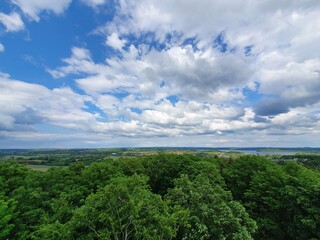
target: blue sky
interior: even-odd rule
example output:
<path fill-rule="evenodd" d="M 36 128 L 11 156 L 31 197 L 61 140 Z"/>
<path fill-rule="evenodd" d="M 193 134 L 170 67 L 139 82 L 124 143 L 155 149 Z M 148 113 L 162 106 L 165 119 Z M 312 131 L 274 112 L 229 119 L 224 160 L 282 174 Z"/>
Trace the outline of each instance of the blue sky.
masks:
<path fill-rule="evenodd" d="M 320 147 L 320 2 L 316 0 L 282 0 L 240 1 L 191 0 L 187 1 L 125 0 L 3 0 L 0 4 L 0 148 L 81 147 L 137 147 L 160 146 L 246 147 L 251 146 L 276 147 Z"/>

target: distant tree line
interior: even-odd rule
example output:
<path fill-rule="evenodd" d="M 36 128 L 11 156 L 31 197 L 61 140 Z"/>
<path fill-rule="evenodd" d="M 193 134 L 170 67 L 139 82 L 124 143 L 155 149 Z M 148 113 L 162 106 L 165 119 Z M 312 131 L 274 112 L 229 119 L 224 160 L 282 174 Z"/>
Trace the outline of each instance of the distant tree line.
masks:
<path fill-rule="evenodd" d="M 320 172 L 316 169 L 311 169 L 295 162 L 289 162 L 278 164 L 260 156 L 243 156 L 233 159 L 208 158 L 191 155 L 173 155 L 159 154 L 151 156 L 136 158 L 122 158 L 115 160 L 110 159 L 94 163 L 87 166 L 83 163 L 75 163 L 66 168 L 51 168 L 46 172 L 33 171 L 22 165 L 12 162 L 0 162 L 0 239 L 84 239 L 196 239 L 234 239 L 238 240 L 251 239 L 286 239 L 313 240 L 320 239 Z"/>

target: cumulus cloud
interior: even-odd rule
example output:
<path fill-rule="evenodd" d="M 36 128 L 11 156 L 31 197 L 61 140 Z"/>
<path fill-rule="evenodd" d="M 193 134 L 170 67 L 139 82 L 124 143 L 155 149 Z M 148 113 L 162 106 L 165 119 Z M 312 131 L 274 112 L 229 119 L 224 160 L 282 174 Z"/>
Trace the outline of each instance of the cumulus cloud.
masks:
<path fill-rule="evenodd" d="M 165 63 L 169 61 L 168 67 L 172 66 L 172 76 L 176 76 L 172 88 L 181 88 L 181 92 L 185 93 L 189 91 L 188 98 L 194 96 L 208 98 L 198 86 L 202 84 L 207 86 L 207 90 L 220 88 L 229 82 L 231 87 L 236 83 L 244 84 L 250 82 L 250 70 L 255 69 L 256 73 L 251 78 L 260 84 L 260 93 L 264 95 L 275 95 L 271 98 L 265 98 L 255 107 L 258 115 L 272 115 L 287 112 L 292 108 L 316 103 L 318 99 L 316 91 L 318 87 L 316 83 L 318 78 L 317 68 L 320 34 L 320 28 L 319 21 L 314 21 L 320 15 L 320 5 L 318 1 L 279 1 L 275 2 L 261 1 L 254 3 L 247 1 L 220 2 L 214 1 L 190 1 L 186 3 L 182 1 L 160 1 L 146 0 L 136 5 L 132 0 L 121 1 L 116 18 L 105 26 L 106 34 L 117 31 L 123 37 L 129 34 L 134 34 L 138 36 L 151 32 L 156 36 L 153 40 L 167 44 L 167 48 L 160 53 L 148 54 L 154 63 L 159 55 L 168 55 L 175 50 L 179 50 L 180 46 L 187 38 L 195 38 L 195 47 L 199 48 L 204 52 L 208 52 L 216 38 L 223 32 L 223 45 L 237 53 L 215 58 L 211 63 L 199 61 L 199 57 L 191 59 L 192 64 L 199 64 L 205 66 L 191 73 L 193 65 L 189 65 L 184 68 L 182 64 L 179 65 L 179 51 L 173 54 L 172 60 L 168 57 L 162 63 L 161 72 L 156 74 L 154 66 L 145 71 L 148 78 L 152 74 L 161 79 L 168 74 Z M 242 52 L 248 55 L 246 63 L 240 56 Z M 172 37 L 178 34 L 176 41 L 168 40 L 168 34 Z M 236 74 L 238 78 L 237 82 L 232 74 Z M 225 60 L 227 68 L 222 65 Z M 211 65 L 215 61 L 218 66 Z M 186 84 L 189 88 L 183 88 Z M 215 78 L 220 80 L 211 81 Z M 309 69 L 312 64 L 314 68 Z"/>
<path fill-rule="evenodd" d="M 122 59 L 109 59 L 106 64 L 97 64 L 93 62 L 87 49 L 72 48 L 72 57 L 62 60 L 66 65 L 54 70 L 50 70 L 51 74 L 57 77 L 69 74 L 87 74 L 88 76 L 75 80 L 79 87 L 94 98 L 93 103 L 105 113 L 109 122 L 96 124 L 94 128 L 96 132 L 111 132 L 130 137 L 135 136 L 173 136 L 177 134 L 191 135 L 196 134 L 207 134 L 225 130 L 225 127 L 212 127 L 211 121 L 230 121 L 241 118 L 245 113 L 241 107 L 234 107 L 218 106 L 222 103 L 226 104 L 243 97 L 240 89 L 245 86 L 250 75 L 250 71 L 246 63 L 232 56 L 224 56 L 219 53 L 212 51 L 205 52 L 193 50 L 189 46 L 172 48 L 167 51 L 160 52 L 154 50 L 143 52 L 143 49 L 137 49 L 132 45 L 127 51 L 123 51 Z M 176 102 L 172 100 L 177 96 Z"/>
<path fill-rule="evenodd" d="M 89 48 L 72 47 L 70 57 L 62 59 L 62 66 L 47 70 L 56 80 L 71 75 L 77 88 L 83 89 L 84 95 L 78 94 L 69 88 L 59 88 L 51 90 L 39 85 L 30 85 L 19 81 L 7 80 L 2 90 L 18 91 L 17 95 L 27 97 L 20 100 L 31 104 L 21 105 L 19 98 L 15 101 L 11 113 L 3 106 L 1 123 L 3 129 L 26 128 L 42 122 L 46 122 L 69 129 L 78 129 L 89 134 L 96 134 L 96 138 L 108 136 L 120 144 L 125 139 L 136 146 L 145 143 L 144 139 L 156 139 L 156 143 L 165 144 L 165 140 L 159 140 L 158 137 L 170 137 L 182 145 L 195 146 L 194 136 L 201 136 L 198 145 L 252 145 L 252 139 L 256 139 L 258 146 L 264 141 L 271 145 L 288 144 L 285 140 L 287 135 L 292 136 L 293 141 L 299 141 L 297 136 L 308 135 L 309 146 L 319 133 L 320 75 L 319 45 L 320 35 L 320 5 L 318 0 L 240 1 L 230 1 L 194 0 L 188 1 L 122 0 L 116 6 L 113 18 L 95 31 L 103 35 L 108 52 L 105 62 L 95 62 Z M 61 0 L 54 6 L 47 1 L 24 1 L 14 1 L 32 19 L 39 20 L 39 14 L 43 10 L 61 14 L 71 1 Z M 41 95 L 49 107 L 45 109 L 39 100 L 28 97 L 35 93 L 28 88 L 42 88 L 37 90 L 46 96 Z M 81 0 L 87 5 L 97 8 L 107 1 L 101 0 Z M 10 106 L 8 94 L 2 94 L 5 105 Z M 86 108 L 86 101 L 94 106 L 95 113 Z M 11 86 L 8 82 L 17 84 Z"/>
<path fill-rule="evenodd" d="M 287 68 L 281 68 L 284 74 L 280 74 L 278 68 L 285 62 L 283 57 L 278 64 L 268 65 L 269 68 L 259 72 L 258 92 L 263 95 L 275 94 L 275 97 L 262 99 L 254 108 L 245 108 L 245 97 L 242 92 L 244 88 L 256 89 L 251 79 L 255 78 L 252 63 L 233 53 L 223 54 L 212 49 L 205 50 L 193 49 L 190 45 L 172 47 L 160 51 L 153 49 L 145 51 L 142 45 L 138 49 L 133 46 L 123 51 L 121 59 L 116 58 L 108 59 L 106 64 L 97 64 L 91 59 L 89 50 L 73 48 L 71 57 L 63 60 L 66 65 L 52 71 L 63 76 L 70 73 L 87 74 L 89 76 L 76 80 L 77 85 L 94 98 L 93 103 L 107 115 L 108 122 L 94 125 L 94 132 L 109 132 L 117 136 L 138 137 L 171 137 L 179 135 L 189 136 L 200 135 L 214 135 L 221 136 L 251 132 L 253 134 L 272 134 L 276 132 L 282 135 L 294 132 L 288 126 L 279 121 L 279 114 L 288 118 L 292 116 L 292 108 L 310 105 L 318 101 L 303 103 L 296 90 L 292 86 L 299 88 L 299 84 L 317 93 L 319 80 L 317 74 L 318 62 L 314 60 L 299 64 L 288 64 Z M 311 130 L 294 122 L 296 129 L 295 134 Z M 315 119 L 306 112 L 302 115 L 309 124 Z M 290 90 L 294 89 L 294 94 L 290 94 Z M 296 81 L 291 77 L 296 74 Z M 296 97 L 296 103 L 292 101 Z M 292 73 L 293 68 L 296 72 Z"/>
<path fill-rule="evenodd" d="M 72 54 L 70 58 L 63 59 L 63 62 L 67 65 L 65 66 L 55 70 L 47 69 L 47 71 L 55 78 L 59 78 L 64 77 L 69 74 L 77 74 L 82 73 L 93 74 L 98 72 L 101 71 L 101 67 L 97 64 L 94 63 L 91 58 L 90 53 L 87 49 L 75 47 L 74 46 L 71 50 Z"/>
<path fill-rule="evenodd" d="M 86 108 L 85 101 L 90 101 L 90 97 L 80 95 L 75 93 L 69 88 L 58 88 L 51 90 L 41 85 L 28 83 L 9 79 L 8 76 L 2 75 L 0 79 L 0 120 L 1 118 L 0 129 L 8 131 L 31 130 L 36 125 L 44 122 L 59 126 L 70 128 L 85 128 L 86 124 L 91 121 L 94 121 L 96 116 L 82 109 Z"/>
<path fill-rule="evenodd" d="M 301 63 L 291 62 L 286 63 L 284 67 L 280 68 L 265 69 L 260 72 L 261 85 L 260 86 L 260 92 L 266 95 L 273 96 L 263 100 L 257 107 L 256 111 L 258 115 L 268 116 L 269 115 L 275 115 L 288 112 L 290 108 L 302 107 L 315 104 L 320 102 L 320 59 L 310 59 Z"/>
<path fill-rule="evenodd" d="M 114 21 L 107 25 L 109 30 L 118 29 L 119 32 L 124 33 L 133 32 L 137 33 L 150 31 L 155 32 L 159 39 L 163 39 L 167 33 L 176 32 L 183 33 L 186 37 L 197 36 L 201 38 L 206 38 L 216 34 L 224 30 L 231 31 L 238 31 L 238 40 L 246 38 L 249 40 L 257 34 L 262 34 L 263 28 L 278 29 L 278 25 L 273 24 L 273 19 L 280 20 L 281 28 L 283 25 L 280 18 L 294 13 L 298 13 L 308 11 L 315 9 L 319 10 L 319 2 L 316 0 L 302 1 L 269 1 L 265 0 L 256 2 L 248 1 L 226 1 L 222 2 L 207 0 L 198 1 L 194 0 L 186 2 L 184 1 L 174 1 L 166 0 L 162 1 L 150 0 L 139 1 L 138 5 L 135 1 L 128 0 L 121 1 L 118 13 Z M 245 30 L 255 30 L 249 32 Z M 250 33 L 254 34 L 250 37 Z M 269 33 L 264 32 L 264 35 Z"/>
<path fill-rule="evenodd" d="M 106 41 L 106 44 L 118 50 L 121 50 L 124 46 L 126 42 L 125 40 L 119 38 L 118 34 L 117 33 L 113 33 L 109 36 L 108 37 Z"/>
<path fill-rule="evenodd" d="M 57 0 L 53 1 L 49 0 L 10 0 L 15 4 L 28 16 L 35 21 L 39 21 L 40 20 L 39 15 L 42 11 L 47 11 L 52 12 L 56 14 L 60 14 L 64 12 L 68 7 L 72 0 Z"/>
<path fill-rule="evenodd" d="M 108 1 L 106 0 L 81 0 L 83 3 L 91 7 L 95 8 L 104 4 Z"/>
<path fill-rule="evenodd" d="M 4 45 L 0 43 L 0 52 L 4 52 L 5 50 L 5 49 Z"/>
<path fill-rule="evenodd" d="M 187 99 L 196 99 L 204 101 L 214 101 L 214 98 L 221 89 L 235 88 L 240 88 L 250 81 L 250 68 L 248 64 L 238 56 L 232 54 L 226 55 L 221 55 L 211 50 L 201 51 L 195 51 L 191 48 L 187 46 L 185 47 L 174 47 L 160 53 L 153 51 L 150 54 L 146 55 L 146 61 L 149 67 L 144 70 L 148 72 L 146 73 L 154 74 L 153 79 L 157 78 L 165 84 L 167 84 L 169 89 L 175 89 L 173 93 L 183 96 Z M 230 91 L 226 91 L 230 93 L 229 99 L 232 99 L 232 95 Z"/>
<path fill-rule="evenodd" d="M 0 22 L 6 27 L 6 31 L 9 32 L 16 32 L 24 29 L 24 24 L 19 14 L 15 12 L 10 13 L 12 14 L 8 14 L 0 13 Z"/>
<path fill-rule="evenodd" d="M 219 102 L 242 98 L 241 88 L 245 86 L 249 82 L 251 74 L 251 69 L 246 61 L 232 54 L 227 55 L 223 55 L 210 49 L 205 51 L 197 50 L 193 50 L 190 46 L 180 47 L 173 47 L 165 51 L 160 51 L 153 50 L 142 53 L 142 50 L 132 46 L 124 54 L 122 59 L 109 59 L 106 64 L 95 64 L 89 56 L 88 52 L 84 58 L 75 55 L 73 47 L 73 52 L 71 57 L 63 60 L 66 65 L 54 70 L 48 70 L 55 77 L 61 77 L 71 73 L 86 73 L 90 76 L 76 80 L 79 86 L 88 92 L 101 92 L 124 91 L 146 97 L 151 97 L 155 96 L 168 97 L 172 95 L 176 95 L 188 100 L 195 99 L 203 101 Z M 81 50 L 87 53 L 87 50 L 83 49 Z"/>

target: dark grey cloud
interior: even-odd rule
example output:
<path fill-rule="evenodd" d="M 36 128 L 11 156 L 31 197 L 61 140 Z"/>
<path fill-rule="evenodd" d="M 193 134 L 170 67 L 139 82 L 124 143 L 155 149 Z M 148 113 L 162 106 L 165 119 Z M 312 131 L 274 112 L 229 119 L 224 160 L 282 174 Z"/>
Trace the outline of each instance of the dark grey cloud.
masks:
<path fill-rule="evenodd" d="M 296 95 L 295 94 L 284 96 L 281 97 L 277 99 L 264 99 L 259 103 L 257 105 L 254 110 L 257 115 L 262 116 L 273 116 L 285 113 L 288 113 L 290 109 L 298 107 L 303 107 L 310 106 L 319 102 L 320 102 L 320 91 L 317 91 L 317 89 L 313 89 L 306 93 L 305 95 L 301 96 L 300 96 L 298 91 Z"/>
<path fill-rule="evenodd" d="M 280 114 L 289 112 L 289 107 L 287 103 L 283 101 L 279 100 L 272 100 L 268 99 L 266 100 L 262 100 L 255 108 L 255 113 L 260 116 L 274 116 Z M 260 121 L 264 118 L 258 117 L 257 116 L 256 120 Z"/>
<path fill-rule="evenodd" d="M 253 119 L 255 121 L 253 122 L 260 123 L 265 123 L 270 122 L 270 119 L 266 117 L 260 115 L 259 117 L 259 115 L 255 115 Z"/>
<path fill-rule="evenodd" d="M 44 117 L 39 114 L 39 112 L 38 112 L 32 108 L 28 107 L 22 112 L 18 113 L 15 117 L 15 123 L 21 125 L 31 125 L 43 122 L 45 119 Z"/>

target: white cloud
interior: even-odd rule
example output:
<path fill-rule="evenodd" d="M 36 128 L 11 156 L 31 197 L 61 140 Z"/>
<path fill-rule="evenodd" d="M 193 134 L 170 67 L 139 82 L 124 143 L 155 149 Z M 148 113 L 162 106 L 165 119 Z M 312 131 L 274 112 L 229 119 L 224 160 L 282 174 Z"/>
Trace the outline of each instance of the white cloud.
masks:
<path fill-rule="evenodd" d="M 303 141 L 308 145 L 315 145 L 320 129 L 319 121 L 320 81 L 319 75 L 320 5 L 318 0 L 240 1 L 216 1 L 208 0 L 196 1 L 144 0 L 140 1 L 120 0 L 114 18 L 98 31 L 103 32 L 107 45 L 118 51 L 112 56 L 107 56 L 105 63 L 96 63 L 87 48 L 71 48 L 71 56 L 62 60 L 62 66 L 48 71 L 55 78 L 65 77 L 72 74 L 76 85 L 84 91 L 86 95 L 77 94 L 69 88 L 48 89 L 39 85 L 30 85 L 17 81 L 15 87 L 5 84 L 4 88 L 18 96 L 17 100 L 11 100 L 14 104 L 11 112 L 2 106 L 1 124 L 3 129 L 25 128 L 42 121 L 69 129 L 77 129 L 82 133 L 88 134 L 86 141 L 112 143 L 102 139 L 110 138 L 116 144 L 151 145 L 171 144 L 183 146 L 251 145 L 257 140 L 257 145 L 266 144 L 270 146 L 292 146 Z M 39 20 L 39 13 L 44 10 L 62 13 L 71 1 L 58 1 L 59 8 L 55 8 L 47 1 L 30 1 L 14 0 L 24 12 L 35 20 Z M 44 100 L 45 107 L 38 98 L 31 98 L 35 91 L 27 92 L 28 87 L 37 88 Z M 92 7 L 96 7 L 107 2 L 102 0 L 81 1 Z M 4 104 L 10 106 L 8 93 L 2 92 Z M 85 101 L 89 101 L 95 106 L 94 110 L 86 108 Z M 22 118 L 24 112 L 28 114 L 29 118 Z M 26 106 L 20 102 L 31 102 Z"/>
<path fill-rule="evenodd" d="M 181 135 L 187 136 L 204 135 L 224 136 L 225 139 L 236 134 L 245 134 L 250 132 L 252 136 L 262 134 L 273 134 L 277 132 L 281 135 L 303 133 L 318 131 L 319 126 L 307 127 L 315 120 L 310 114 L 310 110 L 303 113 L 305 124 L 298 124 L 298 121 L 292 121 L 292 126 L 288 126 L 283 122 L 279 121 L 280 117 L 269 118 L 259 117 L 260 113 L 252 108 L 246 108 L 245 102 L 251 100 L 246 100 L 241 90 L 247 88 L 256 91 L 252 79 L 258 81 L 258 92 L 265 94 L 276 94 L 296 108 L 301 106 L 301 99 L 313 92 L 317 95 L 318 83 L 318 61 L 310 60 L 302 64 L 292 63 L 283 68 L 283 64 L 290 59 L 275 53 L 260 56 L 264 61 L 273 56 L 279 60 L 274 63 L 264 66 L 270 68 L 257 73 L 256 76 L 252 75 L 252 62 L 244 60 L 243 56 L 232 53 L 224 54 L 211 49 L 203 50 L 195 50 L 188 45 L 173 47 L 160 51 L 154 49 L 145 51 L 143 45 L 137 49 L 132 46 L 127 50 L 123 50 L 121 59 L 115 58 L 107 59 L 107 64 L 96 64 L 90 57 L 90 52 L 86 49 L 80 49 L 72 48 L 72 57 L 62 60 L 66 65 L 54 70 L 58 74 L 64 75 L 72 73 L 85 74 L 90 75 L 76 80 L 77 85 L 94 98 L 93 103 L 106 114 L 107 122 L 94 124 L 91 129 L 99 134 L 108 132 L 116 136 L 139 137 L 171 137 Z M 308 87 L 305 93 L 297 91 L 304 85 Z M 171 96 L 178 96 L 175 103 L 169 100 Z M 292 111 L 288 110 L 283 116 L 292 116 Z M 298 87 L 291 95 L 289 90 Z M 129 94 L 124 97 L 117 97 L 123 93 Z M 290 103 L 288 95 L 292 99 L 294 103 Z M 278 102 L 277 107 L 282 107 Z"/>
<path fill-rule="evenodd" d="M 275 94 L 289 97 L 290 93 L 289 91 L 295 91 L 296 93 L 300 93 L 294 88 L 299 88 L 304 87 L 311 91 L 317 91 L 320 87 L 320 59 L 311 59 L 300 63 L 291 61 L 285 63 L 285 65 L 278 68 L 264 69 L 258 74 L 261 75 L 261 85 L 260 89 L 262 93 L 269 94 L 275 93 Z"/>
<path fill-rule="evenodd" d="M 122 39 L 120 39 L 117 33 L 113 33 L 109 36 L 108 37 L 106 41 L 106 44 L 118 50 L 121 50 L 124 46 L 126 42 L 126 40 Z"/>
<path fill-rule="evenodd" d="M 81 0 L 83 3 L 89 6 L 94 8 L 98 6 L 100 6 L 108 2 L 106 1 L 108 0 Z"/>
<path fill-rule="evenodd" d="M 295 107 L 318 102 L 319 98 L 316 92 L 318 88 L 318 65 L 309 70 L 309 64 L 318 62 L 320 49 L 320 23 L 319 19 L 320 13 L 320 4 L 317 0 L 299 1 L 260 1 L 256 2 L 248 1 L 241 1 L 223 2 L 205 0 L 201 1 L 163 1 L 145 0 L 138 3 L 128 0 L 120 2 L 118 13 L 112 22 L 106 24 L 106 33 L 115 32 L 124 38 L 128 34 L 134 34 L 138 37 L 146 33 L 153 32 L 156 40 L 166 44 L 167 48 L 160 52 L 154 51 L 146 55 L 143 60 L 150 60 L 145 71 L 145 77 L 153 80 L 142 85 L 147 92 L 151 92 L 156 81 L 162 81 L 166 76 L 171 75 L 171 89 L 181 89 L 182 94 L 188 99 L 196 98 L 201 99 L 217 99 L 216 90 L 229 93 L 232 87 L 246 86 L 250 88 L 254 80 L 260 86 L 259 93 L 272 95 L 280 100 L 268 100 L 262 103 L 261 108 L 270 107 L 279 109 L 274 112 L 286 111 L 291 107 Z M 237 54 L 230 54 L 220 57 L 212 53 L 210 61 L 204 61 L 195 54 L 178 53 L 187 50 L 179 46 L 184 40 L 190 37 L 195 37 L 195 46 L 201 49 L 198 53 L 208 53 L 217 35 L 223 32 L 224 41 L 228 46 L 228 50 L 233 49 Z M 249 57 L 245 57 L 245 62 L 241 56 L 246 46 L 251 46 Z M 166 39 L 167 34 L 174 36 L 178 34 L 176 41 Z M 220 90 L 229 84 L 230 90 Z M 210 88 L 216 96 L 210 97 Z M 193 68 L 199 63 L 203 68 Z M 206 86 L 206 91 L 200 88 L 200 85 Z M 257 73 L 250 77 L 254 69 Z M 157 65 L 161 70 L 157 73 Z M 236 75 L 240 81 L 235 80 Z M 226 63 L 225 68 L 222 61 Z M 239 100 L 241 96 L 238 91 Z"/>
<path fill-rule="evenodd" d="M 218 99 L 217 95 L 225 92 L 229 93 L 229 99 L 232 100 L 232 96 L 231 91 L 226 90 L 231 88 L 235 89 L 244 87 L 249 82 L 251 71 L 249 65 L 241 58 L 232 54 L 223 55 L 210 49 L 203 51 L 194 51 L 190 46 L 184 47 L 174 47 L 162 52 L 153 51 L 145 56 L 146 67 L 143 72 L 147 81 L 151 81 L 155 84 L 160 85 L 161 81 L 165 83 L 169 89 L 172 89 L 172 94 L 177 94 L 189 99 L 196 99 L 204 101 L 213 101 Z"/>
<path fill-rule="evenodd" d="M 214 14 L 214 10 L 210 8 L 210 3 L 207 8 L 201 7 L 202 2 L 194 8 L 201 8 L 201 11 L 194 11 L 194 14 L 186 14 L 180 7 L 174 8 L 170 3 L 161 3 L 146 1 L 146 10 L 150 6 L 164 12 L 168 17 L 164 20 L 158 19 L 166 24 L 146 25 L 143 21 L 142 12 L 138 10 L 141 6 L 130 5 L 124 12 L 128 11 L 134 24 L 127 28 L 117 27 L 118 31 L 125 34 L 133 28 L 132 32 L 155 31 L 159 38 L 169 32 L 176 31 L 181 31 L 184 37 L 196 35 L 200 42 L 212 41 L 212 37 L 219 31 L 223 30 L 226 37 L 225 41 L 231 46 L 239 50 L 248 45 L 252 45 L 252 52 L 255 63 L 250 63 L 257 71 L 253 78 L 260 85 L 259 92 L 273 97 L 264 99 L 258 106 L 264 114 L 269 115 L 284 113 L 299 107 L 306 107 L 316 104 L 320 101 L 319 94 L 319 75 L 320 27 L 319 23 L 320 5 L 318 1 L 291 1 L 290 3 L 282 1 L 276 3 L 272 2 L 260 1 L 250 6 L 243 2 L 243 6 L 237 6 L 237 3 L 233 6 L 229 6 L 227 2 L 219 4 L 212 2 L 218 11 L 224 12 L 224 14 Z M 193 27 L 191 23 L 193 18 L 196 23 L 201 19 L 200 14 L 205 15 L 211 13 L 213 17 L 209 18 L 212 24 L 209 28 L 204 21 L 200 28 Z M 188 16 L 192 16 L 189 21 L 181 21 Z M 240 11 L 233 11 L 235 5 Z M 173 21 L 170 16 L 176 16 Z M 116 28 L 111 23 L 110 28 Z M 228 15 L 229 10 L 232 14 Z M 208 46 L 204 44 L 200 46 Z"/>
<path fill-rule="evenodd" d="M 207 58 L 202 59 L 202 65 L 194 65 L 194 53 L 178 49 L 171 55 L 156 53 L 148 53 L 139 60 L 133 60 L 130 51 L 123 61 L 110 60 L 107 65 L 92 66 L 97 72 L 91 76 L 77 80 L 78 85 L 95 98 L 95 105 L 106 114 L 110 122 L 95 124 L 93 130 L 99 132 L 111 132 L 115 135 L 131 137 L 162 136 L 209 134 L 219 133 L 232 130 L 236 125 L 238 130 L 243 127 L 248 128 L 259 125 L 251 120 L 251 125 L 240 118 L 246 113 L 239 107 L 228 107 L 216 105 L 222 102 L 231 101 L 235 98 L 242 98 L 241 93 L 238 97 L 227 89 L 236 85 L 228 82 L 229 79 L 212 78 L 212 81 L 221 81 L 221 85 L 215 83 L 211 86 L 207 83 L 203 84 L 199 83 L 193 86 L 205 96 L 210 89 L 214 91 L 211 98 L 198 98 L 196 94 L 191 102 L 192 97 L 182 94 L 190 87 L 176 76 L 180 65 L 185 66 L 181 72 L 189 70 L 191 75 L 197 76 L 197 69 L 202 68 L 205 63 L 210 60 L 213 55 L 207 54 Z M 76 55 L 63 62 L 72 63 L 55 71 L 86 72 L 88 60 L 78 63 Z M 173 94 L 183 95 L 186 100 L 173 104 L 166 98 Z M 117 89 L 121 89 L 131 94 L 121 99 L 117 98 Z M 161 87 L 160 82 L 155 79 L 159 75 L 163 79 L 167 79 L 168 83 Z M 172 56 L 178 57 L 178 65 L 174 65 L 175 60 L 169 61 Z M 165 68 L 173 69 L 178 68 L 175 73 Z M 125 116 L 126 122 L 118 121 Z M 150 90 L 146 85 L 151 82 Z M 237 119 L 237 124 L 233 126 L 233 122 Z M 140 109 L 140 114 L 133 109 Z M 240 81 L 239 86 L 246 83 Z M 176 83 L 180 87 L 173 88 Z M 206 56 L 199 54 L 199 58 Z M 238 81 L 235 76 L 233 81 Z M 167 63 L 164 67 L 162 63 Z M 71 65 L 76 62 L 76 65 Z"/>
<path fill-rule="evenodd" d="M 6 76 L 1 76 L 0 81 L 0 123 L 0 129 L 8 131 L 30 130 L 37 124 L 44 123 L 42 122 L 73 129 L 85 129 L 89 122 L 94 122 L 97 116 L 84 110 L 86 108 L 85 101 L 90 101 L 89 96 L 80 95 L 75 93 L 69 88 L 57 88 L 52 90 L 40 85 L 27 83 L 20 81 L 8 79 Z"/>
<path fill-rule="evenodd" d="M 213 129 L 210 123 L 216 120 L 230 122 L 234 119 L 238 119 L 245 114 L 241 107 L 234 107 L 218 106 L 222 103 L 226 104 L 235 100 L 244 98 L 241 92 L 234 89 L 240 89 L 247 84 L 247 78 L 249 71 L 245 63 L 232 56 L 225 56 L 213 51 L 194 51 L 188 46 L 184 47 L 175 47 L 165 52 L 149 51 L 144 52 L 131 46 L 128 51 L 123 51 L 123 57 L 121 61 L 117 59 L 109 59 L 106 64 L 95 64 L 90 57 L 90 53 L 85 49 L 72 48 L 72 57 L 62 60 L 66 65 L 51 71 L 57 76 L 64 76 L 71 73 L 88 74 L 89 76 L 76 80 L 77 84 L 95 99 L 93 103 L 106 114 L 109 122 L 95 124 L 93 130 L 99 132 L 111 132 L 116 135 L 131 136 L 173 136 L 177 134 L 208 134 L 223 130 L 218 127 Z M 174 95 L 180 96 L 174 105 L 167 99 Z M 116 97 L 123 92 L 129 95 L 122 98 Z"/>
<path fill-rule="evenodd" d="M 0 13 L 0 22 L 6 27 L 6 31 L 9 32 L 16 32 L 24 29 L 24 24 L 19 14 L 15 12 L 8 14 Z"/>
<path fill-rule="evenodd" d="M 0 43 L 0 52 L 4 52 L 5 50 L 5 49 L 4 45 Z"/>
<path fill-rule="evenodd" d="M 18 5 L 23 12 L 32 19 L 36 21 L 40 21 L 39 14 L 43 11 L 50 11 L 56 14 L 60 14 L 64 12 L 68 7 L 72 0 L 54 0 L 56 1 L 48 0 L 11 0 L 14 4 Z"/>
<path fill-rule="evenodd" d="M 282 54 L 290 57 L 295 57 L 299 61 L 303 61 L 309 58 L 315 58 L 319 56 L 317 54 L 320 50 L 319 42 L 320 22 L 315 19 L 319 19 L 320 11 L 320 6 L 319 1 L 315 0 L 301 1 L 268 1 L 264 0 L 255 2 L 249 1 L 223 1 L 225 2 L 206 0 L 198 1 L 192 0 L 187 2 L 183 1 L 174 1 L 166 0 L 162 1 L 148 0 L 137 1 L 126 0 L 120 2 L 120 6 L 114 20 L 106 24 L 105 33 L 107 35 L 116 31 L 120 37 L 124 37 L 129 34 L 134 34 L 138 37 L 146 33 L 154 33 L 156 40 L 170 45 L 180 43 L 186 39 L 191 37 L 195 37 L 198 47 L 202 49 L 211 47 L 214 40 L 217 35 L 223 32 L 230 49 L 232 48 L 241 53 L 245 46 L 252 46 L 252 54 L 258 55 L 272 52 L 276 50 Z M 167 39 L 168 33 L 172 37 L 171 41 Z"/>
<path fill-rule="evenodd" d="M 70 58 L 63 59 L 63 62 L 67 64 L 66 66 L 55 70 L 52 70 L 48 69 L 47 71 L 55 78 L 59 78 L 64 77 L 69 74 L 85 73 L 90 74 L 94 74 L 102 70 L 102 67 L 97 64 L 94 64 L 94 63 L 91 58 L 90 53 L 87 49 L 74 47 L 71 50 L 72 54 Z"/>
<path fill-rule="evenodd" d="M 267 95 L 272 96 L 272 98 L 266 98 L 257 108 L 257 113 L 264 115 L 271 115 L 288 112 L 290 109 L 300 107 L 312 105 L 320 102 L 320 59 L 310 59 L 301 63 L 293 62 L 289 62 L 280 68 L 264 69 L 258 73 L 260 76 L 260 92 Z"/>
<path fill-rule="evenodd" d="M 160 97 L 156 101 L 171 95 L 176 95 L 188 100 L 194 99 L 202 101 L 206 101 L 219 103 L 243 98 L 240 90 L 249 83 L 251 70 L 248 64 L 242 59 L 232 54 L 228 55 L 223 55 L 210 49 L 205 51 L 194 50 L 188 46 L 171 48 L 166 51 L 158 51 L 154 50 L 143 53 L 140 49 L 136 49 L 132 46 L 128 51 L 123 51 L 123 56 L 122 60 L 116 59 L 111 59 L 107 60 L 107 64 L 95 64 L 90 57 L 80 58 L 73 53 L 71 57 L 63 60 L 67 64 L 55 70 L 48 70 L 55 77 L 62 77 L 67 74 L 76 73 L 87 74 L 90 76 L 75 80 L 77 84 L 87 92 L 111 92 L 124 91 L 149 98 Z M 88 52 L 86 56 L 90 55 Z"/>
<path fill-rule="evenodd" d="M 238 0 L 234 1 L 219 1 L 205 0 L 199 1 L 195 0 L 185 1 L 175 1 L 165 0 L 161 1 L 151 0 L 143 0 L 138 2 L 131 0 L 120 1 L 120 7 L 117 17 L 110 25 L 110 29 L 117 29 L 122 33 L 130 32 L 149 31 L 155 32 L 159 37 L 171 32 L 175 31 L 183 33 L 187 37 L 193 36 L 206 37 L 211 36 L 224 30 L 229 31 L 233 31 L 253 28 L 260 31 L 265 30 L 258 27 L 266 27 L 270 24 L 274 28 L 278 29 L 278 25 L 274 25 L 274 19 L 279 20 L 279 17 L 299 13 L 304 14 L 314 9 L 319 11 L 320 5 L 317 0 L 297 1 L 272 1 L 264 0 L 255 2 Z"/>

